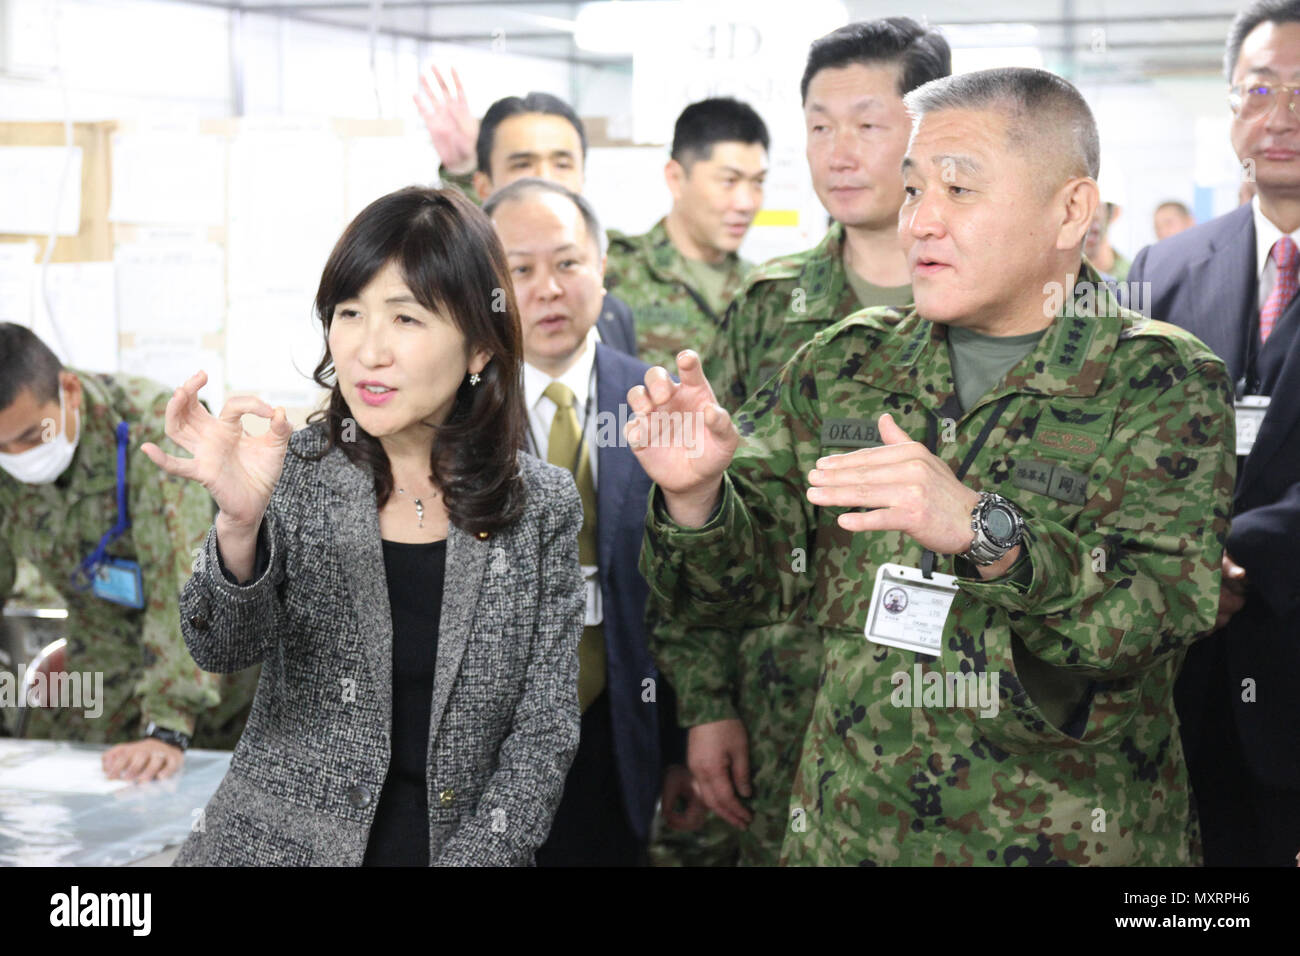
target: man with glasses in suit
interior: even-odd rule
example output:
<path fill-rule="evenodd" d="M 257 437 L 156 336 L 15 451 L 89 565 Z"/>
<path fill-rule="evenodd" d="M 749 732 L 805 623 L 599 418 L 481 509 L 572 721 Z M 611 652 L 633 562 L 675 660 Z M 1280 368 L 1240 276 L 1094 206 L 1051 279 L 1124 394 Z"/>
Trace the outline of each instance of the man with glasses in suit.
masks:
<path fill-rule="evenodd" d="M 1238 467 L 1231 530 L 1227 539 L 1216 633 L 1191 648 L 1176 690 L 1184 746 L 1201 821 L 1206 865 L 1290 865 L 1300 847 L 1300 749 L 1294 729 L 1300 724 L 1300 617 L 1300 402 L 1300 302 L 1296 299 L 1300 222 L 1300 1 L 1260 0 L 1239 14 L 1230 29 L 1226 55 L 1232 144 L 1257 192 L 1249 204 L 1141 251 L 1129 274 L 1129 290 L 1142 289 L 1154 318 L 1180 325 L 1198 336 L 1224 360 L 1235 383 Z"/>

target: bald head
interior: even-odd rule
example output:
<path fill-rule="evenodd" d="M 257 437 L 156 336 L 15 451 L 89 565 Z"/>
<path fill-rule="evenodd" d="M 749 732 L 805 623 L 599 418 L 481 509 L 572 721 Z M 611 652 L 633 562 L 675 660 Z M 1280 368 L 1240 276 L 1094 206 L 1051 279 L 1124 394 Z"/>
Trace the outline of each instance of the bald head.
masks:
<path fill-rule="evenodd" d="M 535 177 L 530 177 L 517 180 L 494 193 L 484 204 L 483 209 L 490 219 L 496 220 L 498 210 L 505 205 L 539 199 L 560 199 L 573 205 L 582 218 L 587 236 L 600 257 L 605 255 L 607 244 L 606 237 L 593 206 L 586 198 L 553 181 Z"/>
<path fill-rule="evenodd" d="M 903 97 L 905 106 L 913 116 L 914 128 L 926 114 L 947 110 L 992 111 L 1005 117 L 1008 144 L 1042 173 L 1039 183 L 1046 194 L 1054 191 L 1070 179 L 1081 177 L 1096 179 L 1099 172 L 1099 139 L 1095 121 L 1085 100 L 1071 83 L 1045 70 L 1025 68 L 1002 68 L 955 75 L 930 81 Z"/>

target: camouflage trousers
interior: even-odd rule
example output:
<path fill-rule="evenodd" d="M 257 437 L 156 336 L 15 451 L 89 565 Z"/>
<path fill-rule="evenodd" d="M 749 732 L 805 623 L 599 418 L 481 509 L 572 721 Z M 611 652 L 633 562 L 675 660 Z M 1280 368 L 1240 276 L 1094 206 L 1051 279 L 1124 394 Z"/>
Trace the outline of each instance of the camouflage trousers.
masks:
<path fill-rule="evenodd" d="M 788 808 L 803 741 L 815 697 L 822 660 L 822 643 L 816 627 L 787 622 L 745 632 L 738 645 L 739 687 L 737 709 L 748 736 L 752 797 L 745 803 L 754 816 L 749 828 L 741 832 L 712 813 L 702 829 L 692 832 L 664 831 L 651 842 L 650 857 L 655 866 L 770 866 L 778 863 L 784 837 L 789 827 Z"/>

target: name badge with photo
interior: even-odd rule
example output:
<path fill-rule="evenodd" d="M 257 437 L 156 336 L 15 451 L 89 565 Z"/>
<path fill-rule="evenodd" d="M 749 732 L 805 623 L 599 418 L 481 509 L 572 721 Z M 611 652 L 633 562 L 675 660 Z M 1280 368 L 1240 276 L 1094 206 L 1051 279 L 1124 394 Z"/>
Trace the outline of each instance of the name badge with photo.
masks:
<path fill-rule="evenodd" d="M 597 565 L 582 565 L 582 571 L 585 579 L 586 595 L 586 606 L 584 626 L 595 626 L 603 623 L 603 609 L 602 596 Z"/>
<path fill-rule="evenodd" d="M 1236 454 L 1240 456 L 1249 455 L 1251 451 L 1270 404 L 1270 398 L 1266 396 L 1246 395 L 1235 401 L 1236 445 Z"/>
<path fill-rule="evenodd" d="M 142 577 L 139 565 L 135 562 L 123 559 L 105 558 L 96 569 L 92 578 L 92 593 L 97 597 L 124 606 L 135 609 L 142 609 L 144 605 Z"/>
<path fill-rule="evenodd" d="M 943 630 L 953 600 L 958 590 L 956 576 L 934 572 L 929 579 L 924 578 L 920 569 L 894 564 L 885 564 L 878 569 L 864 636 L 876 643 L 933 656 L 940 656 Z"/>

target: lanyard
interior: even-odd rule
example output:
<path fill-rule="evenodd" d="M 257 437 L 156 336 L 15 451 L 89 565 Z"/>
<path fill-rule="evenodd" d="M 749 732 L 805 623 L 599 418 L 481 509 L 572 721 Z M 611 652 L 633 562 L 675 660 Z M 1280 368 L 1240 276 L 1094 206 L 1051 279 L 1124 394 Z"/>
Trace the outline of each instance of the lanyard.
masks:
<path fill-rule="evenodd" d="M 1260 345 L 1259 308 L 1252 310 L 1250 319 L 1245 325 L 1246 340 L 1245 344 L 1243 374 L 1235 384 L 1235 398 L 1240 399 L 1246 395 L 1258 395 L 1260 390 L 1260 380 L 1257 365 L 1257 358 Z"/>
<path fill-rule="evenodd" d="M 580 427 L 579 440 L 572 465 L 569 469 L 576 482 L 582 456 L 587 444 L 587 430 L 593 405 L 595 404 L 594 387 L 595 365 L 594 360 L 588 377 L 587 399 L 585 403 L 583 418 Z M 535 437 L 531 413 L 528 417 L 528 424 L 527 437 L 532 453 L 541 459 L 540 443 Z M 556 415 L 560 410 L 557 405 Z"/>
<path fill-rule="evenodd" d="M 116 491 L 117 519 L 112 528 L 102 536 L 94 551 L 83 560 L 72 576 L 72 585 L 78 590 L 87 590 L 97 569 L 104 559 L 107 548 L 132 526 L 128 511 L 126 469 L 129 438 L 129 425 L 125 421 L 118 424 L 116 431 L 117 465 L 116 476 Z"/>
<path fill-rule="evenodd" d="M 983 447 L 995 426 L 1015 396 L 1014 393 L 1004 396 L 995 407 L 955 474 L 956 480 L 961 481 Z M 927 428 L 926 447 L 933 454 L 937 448 L 938 423 L 934 415 L 927 413 Z M 937 557 L 933 551 L 926 549 L 923 553 L 921 565 L 922 574 L 925 579 L 931 579 Z"/>

